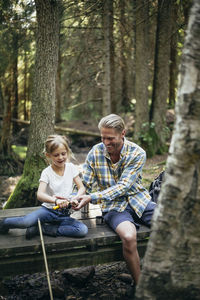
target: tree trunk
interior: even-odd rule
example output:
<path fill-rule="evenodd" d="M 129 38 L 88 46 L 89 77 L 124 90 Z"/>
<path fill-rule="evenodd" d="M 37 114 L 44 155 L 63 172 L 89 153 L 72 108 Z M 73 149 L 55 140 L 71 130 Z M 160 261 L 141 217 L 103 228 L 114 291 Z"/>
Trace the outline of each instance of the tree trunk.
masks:
<path fill-rule="evenodd" d="M 12 72 L 13 78 L 13 107 L 12 114 L 13 118 L 19 119 L 18 118 L 18 107 L 19 103 L 18 94 L 18 34 L 17 32 L 13 32 L 12 36 L 13 42 L 12 40 L 13 50 L 13 74 Z M 13 128 L 13 134 L 15 135 L 18 131 L 19 130 L 17 124 Z"/>
<path fill-rule="evenodd" d="M 56 123 L 60 122 L 61 120 L 61 53 L 59 49 L 58 66 L 58 67 L 56 79 L 56 106 L 55 119 Z"/>
<path fill-rule="evenodd" d="M 169 72 L 170 50 L 171 21 L 171 0 L 158 0 L 158 8 L 157 25 L 156 44 L 154 66 L 154 74 L 153 87 L 152 102 L 150 110 L 150 121 L 155 124 L 155 128 L 156 137 L 153 141 L 156 153 L 161 153 L 166 151 L 166 137 L 167 139 L 166 130 L 166 118 L 167 102 L 169 87 Z"/>
<path fill-rule="evenodd" d="M 27 78 L 28 76 L 27 71 L 27 63 L 28 63 L 26 50 L 24 50 L 24 75 L 23 73 L 24 78 L 23 93 L 23 99 L 24 97 L 23 102 L 24 100 L 23 105 L 23 112 L 24 118 L 22 119 L 27 120 L 28 120 L 27 111 Z"/>
<path fill-rule="evenodd" d="M 177 77 L 178 72 L 177 61 L 177 54 L 178 30 L 177 21 L 178 9 L 178 5 L 174 2 L 172 2 L 172 33 L 170 45 L 170 74 L 169 79 L 169 107 L 174 109 L 176 97 Z"/>
<path fill-rule="evenodd" d="M 119 0 L 120 18 L 120 62 L 121 82 L 121 101 L 122 111 L 124 112 L 128 112 L 130 109 L 130 104 L 128 96 L 128 89 L 127 76 L 128 72 L 127 61 L 125 51 L 126 51 L 125 42 L 126 29 L 125 28 L 126 24 L 125 9 L 126 5 L 126 1 L 125 0 L 121 0 L 120 2 Z"/>
<path fill-rule="evenodd" d="M 13 193 L 10 197 L 5 208 L 31 206 L 36 205 L 36 200 L 35 193 L 37 189 L 39 177 L 42 170 L 46 164 L 42 155 L 44 142 L 48 135 L 54 133 L 55 111 L 55 92 L 56 94 L 55 82 L 57 70 L 59 39 L 59 9 L 58 2 L 60 1 L 42 0 L 35 0 L 38 26 L 37 36 L 35 69 L 34 80 L 34 85 L 32 101 L 31 118 L 28 143 L 27 156 L 25 162 L 23 174 Z"/>
<path fill-rule="evenodd" d="M 166 172 L 165 178 L 158 201 L 158 206 L 155 212 L 151 236 L 148 246 L 144 261 L 143 269 L 135 299 L 148 300 L 186 300 L 190 299 L 195 300 L 200 299 L 200 269 L 199 265 L 200 249 L 200 142 L 200 95 L 199 91 L 200 81 L 200 38 L 200 4 L 199 0 L 195 0 L 189 20 L 188 31 L 185 42 L 180 72 L 180 81 L 178 89 L 178 100 L 176 104 L 176 112 L 177 116 L 174 131 L 167 161 Z"/>
<path fill-rule="evenodd" d="M 103 115 L 106 115 L 116 111 L 116 104 L 114 100 L 114 52 L 113 31 L 113 0 L 105 0 L 104 2 L 103 13 L 103 22 L 104 44 L 104 77 L 103 98 L 103 106 L 102 111 Z"/>
<path fill-rule="evenodd" d="M 149 49 L 148 44 L 148 30 L 149 8 L 148 1 L 144 0 L 143 1 L 137 0 L 136 3 L 136 63 L 136 84 L 135 88 L 136 94 L 135 117 L 134 138 L 137 142 L 141 137 L 141 135 L 146 133 L 149 129 L 149 115 L 148 94 L 149 74 L 148 69 L 148 53 Z"/>
<path fill-rule="evenodd" d="M 7 85 L 5 88 L 5 90 L 3 100 L 4 103 L 3 104 L 4 109 L 3 116 L 2 130 L 1 134 L 0 153 L 1 159 L 4 164 L 5 157 L 10 156 L 11 152 L 10 142 L 11 124 L 11 91 Z M 1 175 L 3 170 L 3 165 L 1 169 Z"/>

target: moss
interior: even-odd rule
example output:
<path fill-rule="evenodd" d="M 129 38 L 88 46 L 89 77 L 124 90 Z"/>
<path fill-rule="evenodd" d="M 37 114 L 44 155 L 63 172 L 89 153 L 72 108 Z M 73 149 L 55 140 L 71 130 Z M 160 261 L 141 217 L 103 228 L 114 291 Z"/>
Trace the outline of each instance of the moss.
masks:
<path fill-rule="evenodd" d="M 43 158 L 38 155 L 26 159 L 26 160 L 23 173 L 21 178 L 16 186 L 14 191 L 13 192 L 10 196 L 4 208 L 5 209 L 12 208 L 25 207 L 29 207 L 37 205 L 36 193 L 38 186 L 40 175 L 42 170 L 46 167 L 46 163 Z"/>

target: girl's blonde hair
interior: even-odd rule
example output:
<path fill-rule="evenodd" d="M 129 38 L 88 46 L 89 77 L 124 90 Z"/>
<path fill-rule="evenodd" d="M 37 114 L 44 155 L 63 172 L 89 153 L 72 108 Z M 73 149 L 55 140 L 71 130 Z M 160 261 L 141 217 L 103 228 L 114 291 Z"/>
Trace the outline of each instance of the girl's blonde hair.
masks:
<path fill-rule="evenodd" d="M 72 156 L 73 158 L 73 154 L 68 144 L 68 141 L 66 137 L 65 136 L 57 135 L 49 135 L 46 141 L 45 142 L 44 151 L 45 153 L 50 154 L 54 151 L 61 145 L 62 145 L 66 148 L 68 159 L 69 161 Z"/>

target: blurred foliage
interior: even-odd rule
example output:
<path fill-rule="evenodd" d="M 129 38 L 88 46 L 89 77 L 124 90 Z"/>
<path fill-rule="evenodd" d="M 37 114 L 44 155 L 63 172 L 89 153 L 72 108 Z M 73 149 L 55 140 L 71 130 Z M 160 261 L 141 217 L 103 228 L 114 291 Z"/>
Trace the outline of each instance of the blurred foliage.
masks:
<path fill-rule="evenodd" d="M 27 147 L 26 146 L 22 146 L 12 145 L 12 147 L 13 151 L 17 154 L 20 159 L 24 161 L 26 156 Z"/>

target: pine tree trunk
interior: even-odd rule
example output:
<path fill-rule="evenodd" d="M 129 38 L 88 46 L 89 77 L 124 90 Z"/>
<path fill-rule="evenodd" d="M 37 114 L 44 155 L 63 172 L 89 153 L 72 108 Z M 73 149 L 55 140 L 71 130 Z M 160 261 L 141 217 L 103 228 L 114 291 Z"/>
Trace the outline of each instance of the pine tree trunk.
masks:
<path fill-rule="evenodd" d="M 61 121 L 61 52 L 59 51 L 58 63 L 58 67 L 56 79 L 56 106 L 55 119 L 56 123 Z"/>
<path fill-rule="evenodd" d="M 135 88 L 136 94 L 135 117 L 134 138 L 137 142 L 143 133 L 144 134 L 148 131 L 149 127 L 149 115 L 148 94 L 149 75 L 148 68 L 148 53 L 149 49 L 148 44 L 148 21 L 149 17 L 148 13 L 148 1 L 144 0 L 143 1 L 137 0 L 136 3 L 136 84 Z"/>
<path fill-rule="evenodd" d="M 12 117 L 18 119 L 18 107 L 19 103 L 18 94 L 18 46 L 19 48 L 18 41 L 18 34 L 17 32 L 13 32 L 13 53 L 13 79 L 12 77 L 13 83 L 13 102 Z M 19 130 L 17 123 L 16 126 L 13 127 L 13 134 L 16 134 Z"/>
<path fill-rule="evenodd" d="M 174 109 L 175 105 L 176 94 L 177 82 L 178 67 L 177 64 L 177 55 L 178 55 L 177 51 L 178 33 L 177 18 L 178 10 L 178 6 L 176 3 L 172 2 L 172 32 L 170 46 L 170 67 L 169 86 L 169 107 Z"/>
<path fill-rule="evenodd" d="M 113 92 L 114 94 L 114 53 L 113 32 L 113 0 L 105 0 L 104 2 L 103 13 L 103 21 L 104 43 L 104 77 L 103 98 L 103 106 L 102 111 L 103 115 L 106 115 L 116 111 L 116 104 L 114 101 Z"/>
<path fill-rule="evenodd" d="M 166 151 L 166 137 L 167 139 L 166 130 L 166 118 L 167 102 L 169 87 L 169 72 L 170 50 L 171 21 L 171 0 L 158 0 L 158 11 L 157 22 L 156 45 L 155 51 L 154 70 L 154 76 L 153 85 L 152 102 L 150 112 L 150 121 L 155 124 L 155 132 L 158 138 L 153 141 L 155 144 L 155 152 L 160 153 Z"/>
<path fill-rule="evenodd" d="M 200 95 L 199 91 L 200 81 L 200 2 L 197 0 L 194 3 L 189 20 L 188 31 L 184 47 L 180 73 L 180 81 L 178 89 L 178 100 L 176 106 L 176 112 L 177 116 L 166 168 L 165 180 L 162 186 L 161 193 L 158 200 L 158 207 L 155 212 L 151 237 L 148 246 L 144 261 L 143 269 L 135 299 L 140 300 L 175 300 L 186 300 L 190 299 L 195 300 L 200 299 L 200 269 L 199 265 L 200 251 L 200 144 Z"/>
<path fill-rule="evenodd" d="M 49 134 L 54 133 L 55 113 L 55 101 L 56 89 L 55 85 L 58 60 L 59 34 L 59 1 L 44 0 L 35 0 L 38 24 L 35 68 L 31 115 L 28 144 L 27 155 L 25 162 L 23 174 L 14 191 L 10 197 L 5 208 L 31 206 L 37 204 L 35 193 L 37 189 L 39 177 L 42 170 L 46 164 L 42 155 L 44 142 Z"/>
<path fill-rule="evenodd" d="M 127 76 L 128 72 L 127 61 L 125 54 L 125 48 L 126 50 L 125 44 L 125 40 L 126 28 L 125 30 L 126 24 L 126 19 L 125 12 L 126 2 L 125 0 L 121 0 L 120 2 L 119 0 L 120 18 L 120 62 L 121 82 L 121 101 L 122 111 L 127 112 L 130 110 L 130 105 L 128 95 L 128 87 Z"/>

